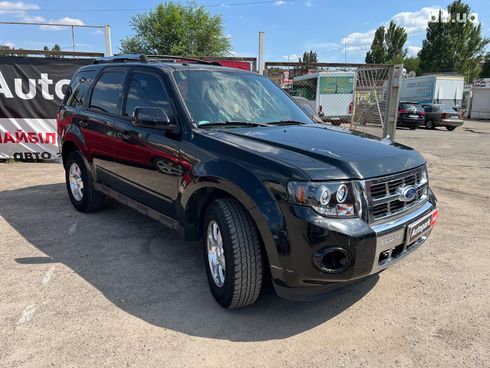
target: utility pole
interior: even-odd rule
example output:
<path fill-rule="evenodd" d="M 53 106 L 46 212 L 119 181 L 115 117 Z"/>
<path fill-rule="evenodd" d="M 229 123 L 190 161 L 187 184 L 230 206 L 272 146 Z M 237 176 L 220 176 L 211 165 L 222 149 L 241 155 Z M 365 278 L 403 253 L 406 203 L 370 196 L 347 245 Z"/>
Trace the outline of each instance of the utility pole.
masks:
<path fill-rule="evenodd" d="M 264 73 L 264 32 L 259 32 L 259 43 L 258 62 L 258 73 L 261 75 L 265 74 Z"/>
<path fill-rule="evenodd" d="M 110 25 L 106 25 L 104 26 L 105 40 L 105 56 L 110 56 L 114 55 L 112 54 L 111 35 L 111 30 Z"/>
<path fill-rule="evenodd" d="M 75 38 L 74 27 L 72 24 L 71 28 L 72 38 L 72 47 L 74 52 L 76 51 L 75 42 Z"/>

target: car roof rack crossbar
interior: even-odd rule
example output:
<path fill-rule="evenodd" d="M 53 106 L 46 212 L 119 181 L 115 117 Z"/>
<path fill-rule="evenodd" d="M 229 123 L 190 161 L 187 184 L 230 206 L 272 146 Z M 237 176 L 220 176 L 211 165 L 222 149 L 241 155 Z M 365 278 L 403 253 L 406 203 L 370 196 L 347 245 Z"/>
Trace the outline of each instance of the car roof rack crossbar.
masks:
<path fill-rule="evenodd" d="M 141 62 L 146 63 L 148 62 L 148 58 L 143 54 L 125 54 L 123 55 L 118 55 L 106 57 L 96 58 L 93 63 L 94 64 L 106 63 L 115 62 Z"/>

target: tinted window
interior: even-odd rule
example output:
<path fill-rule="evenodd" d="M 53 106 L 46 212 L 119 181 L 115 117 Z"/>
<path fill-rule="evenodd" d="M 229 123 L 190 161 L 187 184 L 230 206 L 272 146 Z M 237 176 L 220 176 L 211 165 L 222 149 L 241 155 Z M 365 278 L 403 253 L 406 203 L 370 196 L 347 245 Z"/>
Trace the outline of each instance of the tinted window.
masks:
<path fill-rule="evenodd" d="M 90 105 L 91 107 L 104 112 L 113 113 L 117 113 L 117 107 L 120 94 L 122 89 L 122 85 L 124 78 L 124 72 L 114 71 L 115 72 L 109 71 L 104 73 L 97 82 L 93 90 Z"/>
<path fill-rule="evenodd" d="M 171 117 L 170 99 L 160 79 L 156 75 L 145 73 L 140 73 L 136 72 L 131 75 L 125 107 L 123 115 L 128 116 L 132 116 L 135 107 L 158 107 L 164 109 L 169 117 Z"/>
<path fill-rule="evenodd" d="M 432 107 L 429 105 L 423 105 L 423 109 L 424 107 L 425 112 L 432 112 Z"/>
<path fill-rule="evenodd" d="M 69 106 L 79 106 L 84 105 L 88 90 L 96 74 L 96 71 L 91 70 L 87 71 L 82 71 L 78 73 L 72 80 L 67 90 L 64 103 Z"/>

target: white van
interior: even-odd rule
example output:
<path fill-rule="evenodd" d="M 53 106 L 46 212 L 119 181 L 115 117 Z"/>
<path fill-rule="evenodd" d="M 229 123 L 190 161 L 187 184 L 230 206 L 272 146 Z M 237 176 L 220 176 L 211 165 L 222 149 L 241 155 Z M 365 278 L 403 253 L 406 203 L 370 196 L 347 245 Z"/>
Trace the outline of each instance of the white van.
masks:
<path fill-rule="evenodd" d="M 303 97 L 314 103 L 317 112 L 323 121 L 330 122 L 335 125 L 339 125 L 343 122 L 350 122 L 352 112 L 354 93 L 355 73 L 346 71 L 323 72 L 307 74 L 293 78 L 292 95 Z"/>

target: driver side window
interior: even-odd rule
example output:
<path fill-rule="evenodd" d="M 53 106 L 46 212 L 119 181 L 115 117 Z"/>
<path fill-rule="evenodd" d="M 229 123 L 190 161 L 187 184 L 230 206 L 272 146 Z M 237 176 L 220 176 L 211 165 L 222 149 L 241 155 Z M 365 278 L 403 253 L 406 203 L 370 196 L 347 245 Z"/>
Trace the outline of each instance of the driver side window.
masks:
<path fill-rule="evenodd" d="M 140 72 L 133 72 L 130 78 L 123 115 L 131 117 L 135 107 L 155 107 L 162 108 L 167 114 L 171 120 L 174 116 L 171 105 L 169 96 L 160 78 L 153 74 Z"/>

